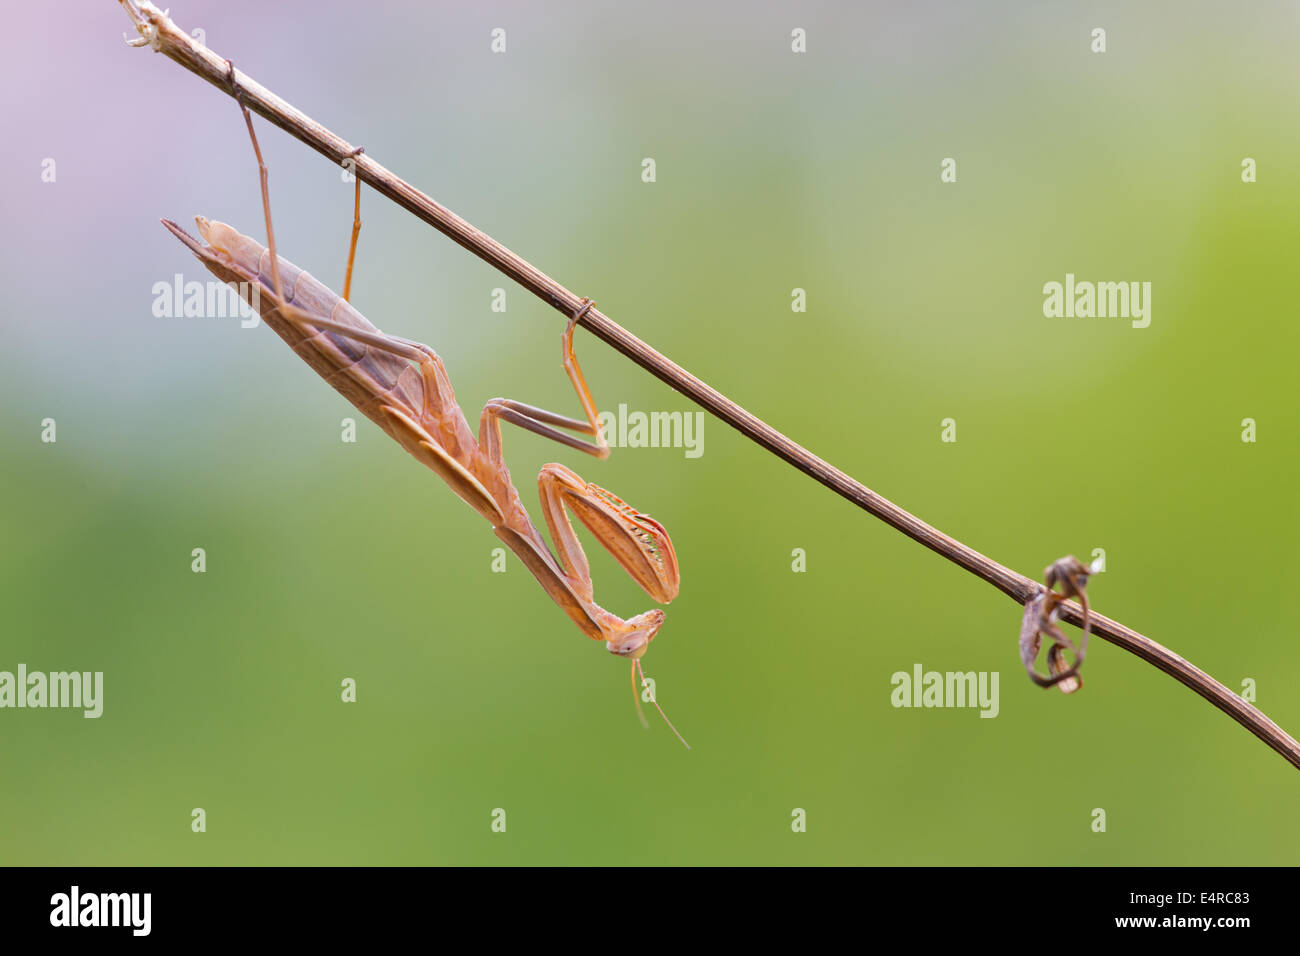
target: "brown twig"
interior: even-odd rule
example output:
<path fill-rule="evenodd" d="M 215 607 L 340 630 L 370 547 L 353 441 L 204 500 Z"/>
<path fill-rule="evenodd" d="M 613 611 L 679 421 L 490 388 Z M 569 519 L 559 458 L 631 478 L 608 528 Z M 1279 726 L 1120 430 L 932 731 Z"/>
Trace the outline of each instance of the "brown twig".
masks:
<path fill-rule="evenodd" d="M 1042 586 L 928 525 L 807 450 L 680 367 L 592 307 L 581 315 L 582 327 L 767 450 L 887 524 L 1001 590 L 1023 606 L 1043 590 Z M 357 178 L 484 260 L 569 318 L 585 304 L 582 299 L 488 236 L 238 70 L 235 75 L 247 107 L 336 164 L 352 157 Z M 1236 720 L 1299 769 L 1300 745 L 1257 708 L 1173 652 L 1120 623 L 1094 612 L 1091 617 L 1093 632 L 1178 680 Z M 231 91 L 226 61 L 180 30 L 165 14 L 146 0 L 120 0 L 140 35 L 132 44 L 151 46 L 228 95 Z M 1060 618 L 1079 627 L 1083 612 L 1073 601 L 1060 604 Z"/>

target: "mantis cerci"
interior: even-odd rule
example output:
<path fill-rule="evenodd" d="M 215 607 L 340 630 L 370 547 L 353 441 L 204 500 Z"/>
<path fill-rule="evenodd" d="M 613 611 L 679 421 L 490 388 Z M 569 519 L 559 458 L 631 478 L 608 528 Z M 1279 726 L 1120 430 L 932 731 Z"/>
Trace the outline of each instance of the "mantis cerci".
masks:
<path fill-rule="evenodd" d="M 538 477 L 540 501 L 556 552 L 552 553 L 527 513 L 502 456 L 502 420 L 604 460 L 609 453 L 596 408 L 573 349 L 573 333 L 590 300 L 572 315 L 562 335 L 562 362 L 584 411 L 583 421 L 509 399 L 495 397 L 483 407 L 477 440 L 456 401 L 443 361 L 429 346 L 381 332 L 348 303 L 359 225 L 360 183 L 357 179 L 356 206 L 343 297 L 277 254 L 269 201 L 267 168 L 231 65 L 227 79 L 244 117 L 259 169 L 268 247 L 223 223 L 195 217 L 204 245 L 170 220 L 161 221 L 219 280 L 235 286 L 266 323 L 330 385 L 449 486 L 492 525 L 493 531 L 519 558 L 545 590 L 588 637 L 604 641 L 610 653 L 631 660 L 633 688 L 638 710 L 637 675 L 648 686 L 639 661 L 664 622 L 664 611 L 654 609 L 625 620 L 595 604 L 588 561 L 565 509 L 571 510 L 650 597 L 666 605 L 678 594 L 680 577 L 673 545 L 663 525 L 560 464 L 545 464 Z M 676 731 L 651 693 L 649 697 L 671 728 Z"/>

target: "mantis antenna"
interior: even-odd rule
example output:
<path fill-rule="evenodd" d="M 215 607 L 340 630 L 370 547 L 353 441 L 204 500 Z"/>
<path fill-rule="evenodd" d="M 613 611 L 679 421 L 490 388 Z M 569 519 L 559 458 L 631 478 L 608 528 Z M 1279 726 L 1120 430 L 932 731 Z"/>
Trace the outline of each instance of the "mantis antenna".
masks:
<path fill-rule="evenodd" d="M 651 701 L 667 724 L 673 732 L 687 749 L 691 749 L 689 743 L 682 737 L 657 701 L 657 695 L 651 694 Z M 644 685 L 645 677 L 640 662 L 640 658 L 634 659 L 634 666 L 637 674 L 639 674 Z M 641 713 L 639 698 L 638 694 L 637 701 L 638 713 Z M 644 716 L 642 718 L 644 724 Z"/>
<path fill-rule="evenodd" d="M 637 660 L 632 660 L 630 673 L 635 705 L 638 718 L 643 728 L 648 729 L 649 725 L 641 706 L 639 690 L 636 679 L 637 673 Z"/>

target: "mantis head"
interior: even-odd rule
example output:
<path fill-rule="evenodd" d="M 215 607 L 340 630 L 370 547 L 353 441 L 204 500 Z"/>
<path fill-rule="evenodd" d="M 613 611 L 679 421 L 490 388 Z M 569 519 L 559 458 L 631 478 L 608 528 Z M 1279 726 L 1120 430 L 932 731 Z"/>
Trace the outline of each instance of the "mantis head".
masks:
<path fill-rule="evenodd" d="M 612 654 L 628 659 L 636 660 L 643 656 L 649 644 L 663 624 L 665 617 L 663 610 L 654 609 L 627 620 L 617 633 L 611 634 L 606 643 L 607 650 Z"/>

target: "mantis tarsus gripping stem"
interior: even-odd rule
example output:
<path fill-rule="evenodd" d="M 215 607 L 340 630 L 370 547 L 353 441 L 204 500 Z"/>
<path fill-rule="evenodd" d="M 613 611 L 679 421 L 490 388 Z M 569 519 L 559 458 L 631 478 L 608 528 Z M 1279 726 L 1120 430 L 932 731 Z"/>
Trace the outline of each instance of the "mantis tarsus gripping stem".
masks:
<path fill-rule="evenodd" d="M 361 178 L 355 175 L 355 161 L 348 171 L 353 174 L 355 185 L 354 214 L 342 296 L 345 301 L 350 301 L 350 295 L 354 264 L 359 234 L 362 224 L 360 216 L 361 187 L 362 183 Z M 345 167 L 349 160 L 353 161 L 364 152 L 364 147 L 357 147 L 344 158 Z"/>

